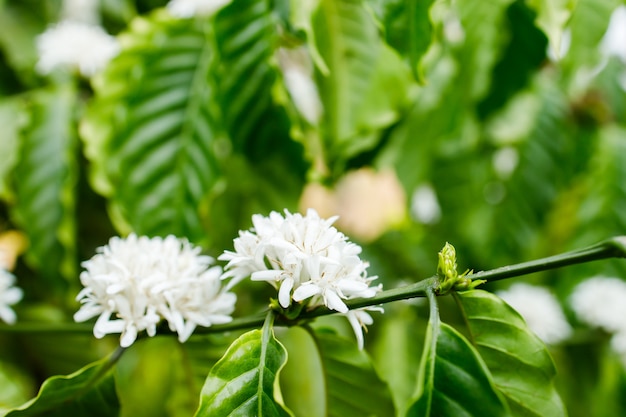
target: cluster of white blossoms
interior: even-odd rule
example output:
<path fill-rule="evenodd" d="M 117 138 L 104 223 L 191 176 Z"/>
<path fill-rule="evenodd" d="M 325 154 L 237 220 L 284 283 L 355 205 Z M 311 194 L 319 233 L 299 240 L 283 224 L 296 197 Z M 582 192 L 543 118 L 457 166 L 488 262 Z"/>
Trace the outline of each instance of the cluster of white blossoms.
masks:
<path fill-rule="evenodd" d="M 360 259 L 361 247 L 349 241 L 345 235 L 332 226 L 337 217 L 322 219 L 315 210 L 309 209 L 305 216 L 298 213 L 292 214 L 286 210 L 284 217 L 277 212 L 272 212 L 268 217 L 257 215 L 252 216 L 253 228 L 248 231 L 241 231 L 234 241 L 235 251 L 225 251 L 218 259 L 228 262 L 222 278 L 231 278 L 228 288 L 248 277 L 255 281 L 266 281 L 278 289 L 278 303 L 284 308 L 288 308 L 293 302 L 305 302 L 308 308 L 312 308 L 323 305 L 332 310 L 345 314 L 355 330 L 360 347 L 362 347 L 362 329 L 372 322 L 371 316 L 363 310 L 350 310 L 344 301 L 354 298 L 371 298 L 382 290 L 382 285 L 370 286 L 377 277 L 368 277 L 366 271 L 368 264 Z M 381 311 L 377 306 L 368 310 Z"/>
<path fill-rule="evenodd" d="M 184 343 L 198 326 L 208 327 L 212 325 L 231 322 L 237 296 L 221 287 L 222 268 L 213 265 L 213 258 L 201 255 L 199 247 L 195 247 L 186 240 L 172 236 L 149 238 L 132 234 L 124 239 L 117 237 L 111 238 L 108 245 L 98 248 L 96 255 L 82 264 L 85 269 L 79 277 L 84 288 L 76 298 L 83 304 L 73 318 L 79 322 L 98 316 L 93 333 L 98 339 L 109 333 L 121 333 L 121 347 L 128 347 L 136 340 L 138 332 L 145 330 L 149 336 L 154 336 L 160 321 L 165 318 L 171 330 L 177 332 L 179 340 Z"/>
<path fill-rule="evenodd" d="M 11 324 L 15 323 L 16 319 L 16 315 L 10 306 L 15 304 L 22 299 L 23 293 L 21 289 L 14 286 L 15 282 L 15 276 L 0 266 L 0 319 L 6 323 Z"/>
<path fill-rule="evenodd" d="M 580 321 L 592 327 L 600 328 L 609 333 L 613 334 L 611 341 L 611 346 L 615 352 L 621 355 L 626 367 L 626 320 L 626 282 L 620 278 L 598 276 L 586 280 L 576 286 L 569 299 L 571 307 Z"/>
<path fill-rule="evenodd" d="M 59 68 L 78 70 L 84 77 L 89 77 L 105 67 L 108 62 L 119 53 L 120 47 L 115 37 L 108 34 L 102 27 L 93 24 L 70 20 L 66 20 L 50 27 L 35 39 L 39 57 L 36 67 L 37 71 L 42 74 L 48 74 Z"/>
<path fill-rule="evenodd" d="M 521 283 L 515 283 L 506 290 L 498 291 L 497 295 L 501 297 L 504 301 L 516 310 L 524 319 L 531 330 L 541 339 L 546 343 L 552 345 L 560 343 L 570 337 L 572 333 L 572 329 L 565 316 L 560 304 L 556 298 L 547 288 Z"/>
<path fill-rule="evenodd" d="M 233 0 L 170 0 L 166 7 L 173 16 L 181 18 L 189 18 L 195 16 L 207 16 L 216 13 L 231 2 Z"/>

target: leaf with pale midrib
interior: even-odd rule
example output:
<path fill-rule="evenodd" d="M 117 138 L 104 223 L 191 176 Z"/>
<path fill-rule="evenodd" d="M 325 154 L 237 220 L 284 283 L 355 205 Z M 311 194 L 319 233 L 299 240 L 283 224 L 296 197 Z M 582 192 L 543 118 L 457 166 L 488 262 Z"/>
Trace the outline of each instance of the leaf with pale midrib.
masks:
<path fill-rule="evenodd" d="M 208 37 L 206 23 L 198 20 L 176 19 L 161 11 L 133 21 L 129 31 L 121 36 L 122 52 L 94 82 L 95 98 L 83 123 L 81 132 L 86 144 L 86 152 L 94 168 L 92 175 L 94 187 L 107 196 L 113 204 L 116 213 L 137 233 L 151 235 L 175 234 L 196 241 L 203 239 L 203 222 L 198 210 L 216 180 L 217 168 L 212 145 L 219 127 L 212 106 L 213 85 L 209 75 L 209 68 L 213 53 Z"/>
<path fill-rule="evenodd" d="M 44 381 L 38 395 L 29 402 L 8 413 L 5 417 L 60 417 L 75 416 L 108 417 L 119 415 L 120 405 L 116 392 L 112 368 L 123 350 L 119 350 L 111 356 L 95 362 L 68 376 L 55 376 Z"/>
<path fill-rule="evenodd" d="M 15 167 L 14 176 L 18 179 L 15 183 L 16 204 L 11 212 L 14 218 L 27 234 L 29 241 L 27 260 L 47 281 L 51 287 L 62 288 L 61 276 L 74 281 L 76 275 L 75 198 L 75 180 L 78 170 L 76 159 L 78 153 L 76 135 L 74 129 L 74 112 L 76 101 L 74 85 L 64 84 L 32 96 L 30 102 L 31 120 L 21 138 L 19 160 Z"/>
<path fill-rule="evenodd" d="M 266 323 L 262 330 L 253 330 L 244 334 L 234 341 L 222 358 L 214 365 L 209 374 L 202 390 L 200 405 L 195 417 L 248 416 L 266 417 L 275 416 L 287 416 L 291 415 L 274 399 L 274 384 L 276 376 L 286 361 L 287 354 L 284 348 L 274 337 L 272 327 Z"/>
<path fill-rule="evenodd" d="M 484 360 L 492 375 L 496 386 L 506 398 L 514 416 L 540 417 L 545 416 L 566 416 L 566 411 L 554 385 L 556 370 L 551 357 L 545 345 L 527 326 L 519 314 L 498 297 L 491 293 L 479 290 L 458 293 L 457 299 L 467 320 L 472 342 Z"/>

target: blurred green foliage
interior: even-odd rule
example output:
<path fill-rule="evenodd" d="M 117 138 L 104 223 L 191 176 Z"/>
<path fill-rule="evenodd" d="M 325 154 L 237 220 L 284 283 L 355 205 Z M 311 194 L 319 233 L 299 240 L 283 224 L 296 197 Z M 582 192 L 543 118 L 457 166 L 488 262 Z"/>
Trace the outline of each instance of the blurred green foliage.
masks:
<path fill-rule="evenodd" d="M 359 227 L 383 216 L 374 209 L 343 230 L 363 247 L 370 270 L 388 288 L 434 275 L 438 251 L 447 240 L 455 245 L 461 269 L 483 270 L 581 247 L 626 232 L 626 62 L 601 47 L 611 14 L 622 2 L 615 0 L 546 1 L 498 0 L 424 1 L 402 0 L 236 0 L 214 16 L 178 20 L 167 13 L 161 0 L 102 0 L 97 3 L 102 25 L 119 39 L 123 51 L 90 80 L 63 69 L 45 76 L 36 72 L 36 37 L 61 17 L 61 0 L 2 0 L 0 4 L 0 219 L 0 230 L 18 229 L 25 233 L 30 245 L 14 271 L 26 299 L 15 308 L 21 321 L 66 323 L 77 308 L 80 263 L 115 234 L 185 235 L 215 257 L 230 247 L 239 229 L 249 229 L 251 214 L 300 209 L 303 191 L 315 183 L 333 190 L 350 173 L 363 167 L 394 171 L 403 191 L 405 215 L 396 216 L 376 239 L 359 239 Z M 570 342 L 551 348 L 558 368 L 558 387 L 571 416 L 613 416 L 625 414 L 626 373 L 608 348 L 606 335 L 581 329 Z M 0 333 L 0 382 L 0 407 L 14 406 L 33 396 L 40 382 L 54 373 L 70 373 L 109 351 L 114 341 L 93 342 L 89 336 L 72 336 L 72 351 L 65 336 Z M 420 303 L 388 305 L 385 316 L 378 316 L 366 339 L 381 375 L 403 401 L 414 392 L 415 378 L 391 367 L 420 358 L 427 313 Z M 323 111 L 319 119 L 308 119 L 299 107 L 278 50 L 305 47 Z M 592 275 L 626 276 L 626 264 L 615 261 L 571 267 L 528 277 L 531 283 L 549 285 L 564 303 L 574 284 Z M 145 379 L 159 384 L 152 392 L 177 402 L 179 391 L 162 388 L 173 378 L 186 379 L 167 364 L 158 364 Z M 169 354 L 175 363 L 214 363 L 229 344 L 221 340 L 216 352 L 199 349 Z M 439 217 L 421 219 L 416 191 L 425 185 L 434 190 Z M 238 314 L 254 312 L 265 303 L 250 295 L 256 284 L 242 285 Z M 355 190 L 365 207 L 386 198 L 380 189 Z M 120 372 L 128 382 L 140 357 L 124 358 Z M 177 415 L 174 406 L 145 411 L 148 416 Z M 201 386 L 192 376 L 190 392 L 199 393 Z"/>

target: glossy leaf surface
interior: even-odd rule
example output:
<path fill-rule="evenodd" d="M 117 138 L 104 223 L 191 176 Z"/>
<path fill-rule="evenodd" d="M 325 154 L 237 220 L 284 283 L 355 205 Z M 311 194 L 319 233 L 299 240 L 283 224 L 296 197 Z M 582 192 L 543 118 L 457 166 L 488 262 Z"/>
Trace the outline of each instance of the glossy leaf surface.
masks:
<path fill-rule="evenodd" d="M 25 417 L 44 416 L 48 417 L 81 416 L 110 417 L 118 415 L 120 411 L 120 404 L 115 389 L 115 385 L 112 368 L 122 351 L 118 350 L 110 357 L 91 364 L 68 376 L 55 376 L 50 378 L 43 383 L 36 398 L 8 413 L 6 417 Z"/>
<path fill-rule="evenodd" d="M 458 299 L 468 323 L 472 342 L 489 368 L 498 389 L 506 398 L 514 416 L 566 416 L 566 411 L 554 385 L 554 379 L 556 372 L 551 356 L 543 343 L 527 326 L 519 314 L 498 297 L 491 293 L 480 290 L 458 293 Z"/>
<path fill-rule="evenodd" d="M 273 416 L 289 416 L 290 414 L 275 400 L 274 387 L 276 377 L 286 360 L 287 354 L 284 348 L 274 337 L 272 328 L 266 323 L 262 330 L 254 330 L 244 334 L 234 341 L 222 358 L 217 362 L 210 372 L 202 390 L 200 405 L 195 417 L 246 416 L 268 417 Z"/>

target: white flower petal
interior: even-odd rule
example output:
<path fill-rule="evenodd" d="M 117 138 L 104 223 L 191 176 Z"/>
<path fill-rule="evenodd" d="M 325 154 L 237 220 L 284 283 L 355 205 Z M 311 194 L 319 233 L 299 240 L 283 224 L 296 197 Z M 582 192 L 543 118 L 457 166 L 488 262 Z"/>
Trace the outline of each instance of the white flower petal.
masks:
<path fill-rule="evenodd" d="M 341 299 L 335 291 L 328 289 L 322 293 L 323 294 L 326 304 L 329 309 L 344 313 L 348 312 L 348 307 Z"/>
<path fill-rule="evenodd" d="M 294 281 L 291 277 L 284 279 L 280 287 L 278 295 L 278 299 L 280 304 L 283 308 L 288 308 L 290 304 L 291 298 L 291 291 L 294 285 Z"/>

